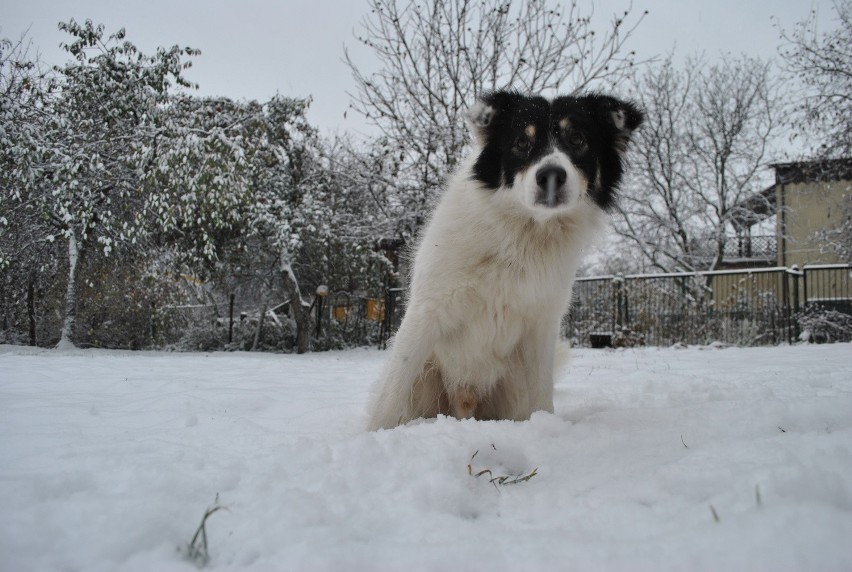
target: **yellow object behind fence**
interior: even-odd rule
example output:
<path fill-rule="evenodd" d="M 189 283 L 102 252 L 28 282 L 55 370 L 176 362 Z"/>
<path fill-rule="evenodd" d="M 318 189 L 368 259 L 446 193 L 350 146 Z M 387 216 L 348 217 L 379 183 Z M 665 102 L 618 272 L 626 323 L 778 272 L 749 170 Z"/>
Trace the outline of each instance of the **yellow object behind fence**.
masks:
<path fill-rule="evenodd" d="M 384 305 L 382 299 L 366 299 L 364 318 L 369 321 L 380 322 L 384 319 Z M 353 312 L 356 308 L 351 304 L 339 304 L 332 307 L 331 316 L 338 321 L 345 321 L 350 318 L 354 317 Z"/>

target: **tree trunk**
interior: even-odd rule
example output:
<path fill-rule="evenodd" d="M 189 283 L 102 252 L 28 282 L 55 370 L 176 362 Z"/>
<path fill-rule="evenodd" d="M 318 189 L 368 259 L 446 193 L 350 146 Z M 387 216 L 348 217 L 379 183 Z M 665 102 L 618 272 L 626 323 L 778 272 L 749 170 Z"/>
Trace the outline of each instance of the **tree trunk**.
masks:
<path fill-rule="evenodd" d="M 65 349 L 75 347 L 72 339 L 74 332 L 76 317 L 76 304 L 77 300 L 76 275 L 80 254 L 80 250 L 73 230 L 72 228 L 68 241 L 68 259 L 69 265 L 67 286 L 65 300 L 65 307 L 60 339 L 56 347 L 58 349 Z"/>
<path fill-rule="evenodd" d="M 254 338 L 253 343 L 251 349 L 253 352 L 258 350 L 261 338 L 262 328 L 263 324 L 268 308 L 268 300 L 269 298 L 265 293 L 261 305 L 261 310 L 259 315 Z"/>
<path fill-rule="evenodd" d="M 290 299 L 290 305 L 297 328 L 296 343 L 297 353 L 304 353 L 310 350 L 310 334 L 312 330 L 312 318 L 310 310 L 310 304 L 306 303 L 302 298 L 298 283 L 290 263 L 285 255 L 281 256 L 281 271 L 285 288 Z"/>

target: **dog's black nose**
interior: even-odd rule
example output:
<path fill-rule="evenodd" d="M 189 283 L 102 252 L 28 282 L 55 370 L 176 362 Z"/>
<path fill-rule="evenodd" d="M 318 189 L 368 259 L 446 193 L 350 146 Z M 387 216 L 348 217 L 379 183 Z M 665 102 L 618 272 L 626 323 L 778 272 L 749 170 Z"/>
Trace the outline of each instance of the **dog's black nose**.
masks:
<path fill-rule="evenodd" d="M 538 191 L 536 195 L 536 203 L 551 207 L 564 203 L 566 199 L 566 194 L 564 185 L 567 179 L 567 173 L 563 168 L 553 165 L 540 168 L 536 173 L 536 180 L 538 187 Z"/>
<path fill-rule="evenodd" d="M 546 166 L 538 170 L 536 174 L 536 180 L 539 187 L 543 189 L 554 188 L 559 188 L 564 184 L 567 178 L 567 174 L 565 170 L 558 166 Z"/>

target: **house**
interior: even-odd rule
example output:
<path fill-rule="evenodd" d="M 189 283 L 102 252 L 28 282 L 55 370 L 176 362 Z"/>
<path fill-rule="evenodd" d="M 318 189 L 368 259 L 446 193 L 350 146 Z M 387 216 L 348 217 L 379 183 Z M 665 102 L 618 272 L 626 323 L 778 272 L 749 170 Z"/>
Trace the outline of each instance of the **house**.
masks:
<path fill-rule="evenodd" d="M 852 208 L 852 157 L 834 160 L 806 161 L 774 164 L 775 183 L 737 206 L 733 222 L 737 237 L 730 246 L 730 256 L 725 268 L 778 266 L 785 267 L 852 262 L 841 258 L 825 245 L 819 233 L 840 227 Z"/>
<path fill-rule="evenodd" d="M 734 206 L 731 221 L 735 235 L 726 242 L 723 263 L 711 271 L 588 277 L 575 281 L 573 309 L 563 324 L 563 335 L 578 344 L 589 344 L 595 347 L 624 344 L 670 345 L 677 342 L 705 344 L 714 341 L 748 345 L 787 342 L 803 339 L 822 341 L 847 341 L 852 339 L 852 261 L 828 246 L 821 234 L 846 227 L 852 214 L 852 159 L 774 164 L 775 184 Z M 709 264 L 716 252 L 706 251 L 704 258 Z M 848 242 L 852 237 L 840 234 Z"/>
<path fill-rule="evenodd" d="M 823 234 L 841 227 L 852 214 L 852 157 L 834 160 L 806 161 L 773 164 L 775 183 L 760 193 L 756 193 L 736 207 L 733 224 L 737 237 L 729 246 L 734 251 L 718 270 L 750 270 L 748 275 L 735 274 L 714 276 L 712 280 L 713 297 L 717 305 L 730 307 L 744 302 L 759 306 L 766 295 L 779 300 L 797 296 L 799 304 L 818 303 L 848 312 L 850 305 L 850 262 L 827 244 Z M 803 270 L 807 267 L 807 275 L 802 281 L 789 273 L 758 272 L 772 267 Z"/>
<path fill-rule="evenodd" d="M 828 264 L 852 262 L 848 260 L 841 260 L 837 253 L 825 248 L 824 241 L 819 238 L 819 232 L 839 228 L 852 209 L 852 157 L 838 160 L 788 163 L 773 165 L 776 173 L 775 196 L 775 210 L 777 214 L 776 233 L 779 242 L 777 265 L 802 267 L 807 264 Z"/>

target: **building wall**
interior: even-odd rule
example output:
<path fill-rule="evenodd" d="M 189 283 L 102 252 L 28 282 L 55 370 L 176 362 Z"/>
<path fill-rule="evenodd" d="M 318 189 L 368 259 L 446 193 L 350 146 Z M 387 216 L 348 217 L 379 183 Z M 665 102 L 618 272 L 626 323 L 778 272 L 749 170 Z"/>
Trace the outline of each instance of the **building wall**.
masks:
<path fill-rule="evenodd" d="M 807 264 L 829 264 L 845 262 L 831 252 L 821 252 L 821 243 L 815 236 L 818 231 L 837 227 L 842 221 L 842 203 L 844 196 L 852 191 L 852 181 L 841 181 L 793 183 L 781 184 L 776 187 L 776 196 L 781 213 L 778 219 L 779 247 L 778 252 L 778 265 L 790 267 L 794 265 L 801 267 Z"/>

